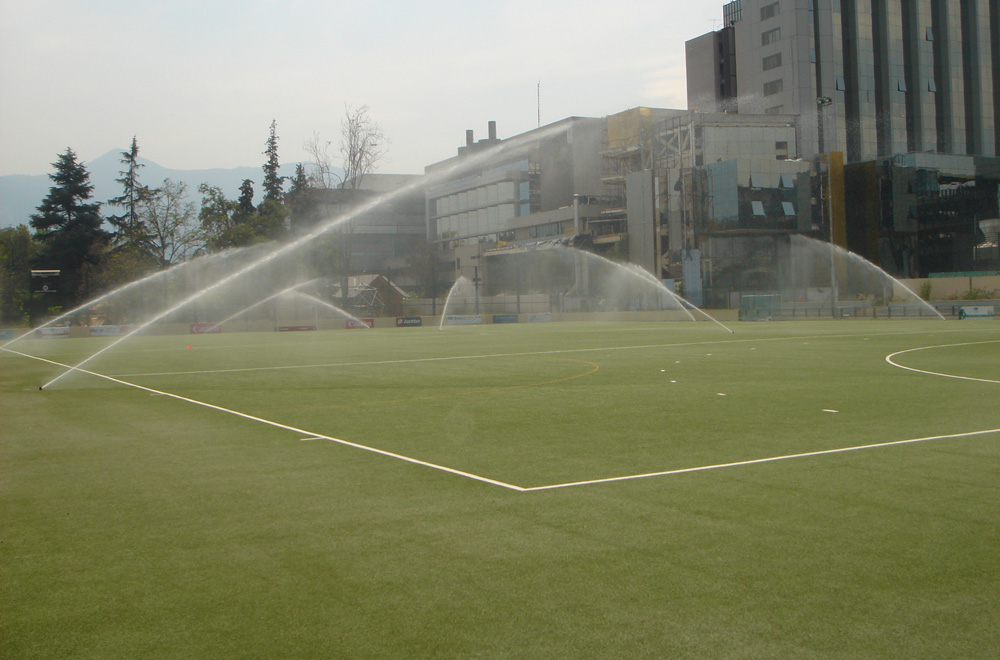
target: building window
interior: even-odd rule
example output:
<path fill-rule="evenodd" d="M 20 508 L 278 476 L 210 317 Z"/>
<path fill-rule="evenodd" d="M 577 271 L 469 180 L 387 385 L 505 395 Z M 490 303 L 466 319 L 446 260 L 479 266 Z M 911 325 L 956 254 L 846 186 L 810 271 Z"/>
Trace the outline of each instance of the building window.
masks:
<path fill-rule="evenodd" d="M 782 66 L 782 53 L 777 53 L 763 58 L 762 65 L 763 70 L 766 71 Z"/>
<path fill-rule="evenodd" d="M 763 95 L 766 96 L 777 94 L 783 91 L 783 79 L 779 79 L 764 83 L 763 88 Z"/>
<path fill-rule="evenodd" d="M 753 216 L 765 217 L 763 201 L 751 201 L 752 212 Z"/>
<path fill-rule="evenodd" d="M 782 209 L 785 216 L 795 216 L 795 211 L 794 206 L 792 202 L 782 202 Z"/>
<path fill-rule="evenodd" d="M 763 32 L 761 36 L 762 47 L 776 42 L 781 39 L 781 32 L 780 27 Z"/>
<path fill-rule="evenodd" d="M 934 36 L 933 27 L 928 27 L 927 26 L 925 35 L 926 41 L 934 41 Z"/>
<path fill-rule="evenodd" d="M 775 147 L 776 159 L 781 160 L 785 160 L 788 156 L 788 141 L 775 141 Z"/>
<path fill-rule="evenodd" d="M 936 82 L 934 78 L 929 78 L 927 82 L 927 88 L 929 92 L 936 93 L 937 89 Z"/>
<path fill-rule="evenodd" d="M 905 79 L 901 78 L 897 80 L 897 87 L 898 91 L 903 92 L 907 92 L 907 87 Z"/>
<path fill-rule="evenodd" d="M 760 11 L 761 21 L 766 20 L 774 17 L 779 14 L 780 8 L 779 2 L 775 2 L 761 7 Z"/>
<path fill-rule="evenodd" d="M 844 77 L 840 76 L 836 76 L 836 89 L 839 91 L 846 91 L 846 83 Z"/>
<path fill-rule="evenodd" d="M 764 110 L 764 114 L 783 114 L 783 105 L 779 105 L 777 106 L 769 107 Z"/>
<path fill-rule="evenodd" d="M 780 188 L 790 189 L 795 187 L 794 175 L 790 173 L 782 173 L 780 176 Z"/>

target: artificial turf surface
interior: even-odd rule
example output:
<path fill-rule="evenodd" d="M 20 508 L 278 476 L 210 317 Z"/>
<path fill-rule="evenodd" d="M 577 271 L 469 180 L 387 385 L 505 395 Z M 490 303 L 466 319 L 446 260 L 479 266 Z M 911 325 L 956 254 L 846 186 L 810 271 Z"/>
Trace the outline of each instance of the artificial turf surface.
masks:
<path fill-rule="evenodd" d="M 708 323 L 560 324 L 133 338 L 88 363 L 85 368 L 150 388 L 144 391 L 76 372 L 39 391 L 62 367 L 0 351 L 0 656 L 7 658 L 207 657 L 358 658 L 663 657 L 682 658 L 988 658 L 1000 647 L 1000 431 L 625 481 L 600 480 L 929 437 L 1000 429 L 1000 326 L 993 321 L 739 323 L 733 336 Z M 93 339 L 16 342 L 9 348 L 73 365 L 110 341 Z M 336 438 L 527 490 L 589 480 L 589 485 L 524 492 L 334 442 L 306 439 L 312 434 Z M 909 367 L 981 379 L 963 380 L 897 369 L 884 360 L 890 353 L 929 346 L 894 358 Z M 284 429 L 161 394 L 174 394 L 285 425 Z"/>

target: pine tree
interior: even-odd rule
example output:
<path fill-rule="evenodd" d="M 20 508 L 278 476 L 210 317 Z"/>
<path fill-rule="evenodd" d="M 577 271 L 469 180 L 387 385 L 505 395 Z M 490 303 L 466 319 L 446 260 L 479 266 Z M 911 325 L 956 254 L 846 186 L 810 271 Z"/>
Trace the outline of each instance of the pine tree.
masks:
<path fill-rule="evenodd" d="M 278 202 L 282 202 L 283 192 L 283 179 L 278 175 L 279 163 L 277 146 L 278 138 L 276 131 L 276 120 L 272 120 L 264 154 L 268 157 L 263 167 L 264 176 L 262 185 L 264 192 L 264 201 L 272 200 Z"/>
<path fill-rule="evenodd" d="M 101 227 L 100 203 L 90 202 L 93 188 L 84 164 L 78 162 L 76 154 L 69 147 L 53 165 L 57 170 L 48 176 L 55 183 L 30 220 L 35 238 L 43 244 L 36 263 L 41 268 L 60 270 L 59 297 L 62 301 L 73 301 L 90 296 L 87 276 L 100 262 L 110 237 Z"/>
<path fill-rule="evenodd" d="M 303 227 L 306 222 L 306 216 L 311 206 L 311 202 L 313 189 L 311 185 L 311 181 L 302 163 L 297 163 L 295 169 L 295 175 L 291 179 L 290 189 L 285 195 L 284 203 L 288 210 L 291 227 Z"/>
<path fill-rule="evenodd" d="M 244 179 L 240 186 L 240 195 L 237 201 L 237 209 L 234 215 L 234 222 L 239 223 L 246 222 L 255 211 L 255 207 L 253 203 L 254 191 L 254 182 L 249 179 Z"/>
<path fill-rule="evenodd" d="M 119 247 L 126 246 L 144 251 L 148 246 L 148 233 L 139 212 L 139 206 L 143 196 L 148 193 L 147 189 L 139 183 L 138 171 L 143 165 L 137 161 L 139 149 L 134 135 L 130 149 L 121 153 L 122 157 L 121 162 L 126 168 L 120 172 L 121 178 L 115 179 L 123 187 L 123 194 L 108 201 L 109 205 L 122 208 L 124 212 L 120 215 L 108 216 L 107 220 L 115 229 L 113 236 L 114 244 Z"/>

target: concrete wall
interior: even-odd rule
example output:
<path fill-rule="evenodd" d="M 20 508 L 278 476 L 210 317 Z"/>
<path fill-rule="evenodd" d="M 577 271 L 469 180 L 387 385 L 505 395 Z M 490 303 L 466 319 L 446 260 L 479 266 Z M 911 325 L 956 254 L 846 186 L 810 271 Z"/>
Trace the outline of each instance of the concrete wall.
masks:
<path fill-rule="evenodd" d="M 1000 275 L 996 276 L 947 277 L 937 278 L 917 278 L 900 280 L 906 287 L 918 294 L 924 281 L 929 281 L 931 285 L 930 300 L 949 300 L 961 298 L 962 294 L 972 289 L 982 289 L 1000 291 Z M 894 297 L 901 298 L 906 295 L 900 286 L 894 286 Z"/>

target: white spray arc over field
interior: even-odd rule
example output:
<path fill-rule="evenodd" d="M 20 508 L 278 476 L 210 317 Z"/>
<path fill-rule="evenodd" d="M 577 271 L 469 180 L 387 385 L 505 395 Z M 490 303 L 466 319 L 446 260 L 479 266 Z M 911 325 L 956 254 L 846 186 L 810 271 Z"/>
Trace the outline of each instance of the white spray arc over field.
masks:
<path fill-rule="evenodd" d="M 852 288 L 848 288 L 848 293 L 855 296 L 879 294 L 883 297 L 891 297 L 893 284 L 906 292 L 913 301 L 920 304 L 941 320 L 946 319 L 938 310 L 897 279 L 878 266 L 864 258 L 839 246 L 802 235 L 793 235 L 790 240 L 792 245 L 815 267 L 819 269 L 818 282 L 822 283 L 825 276 L 827 284 L 849 285 L 849 280 L 858 280 Z"/>
<path fill-rule="evenodd" d="M 362 320 L 344 310 L 313 295 L 298 291 L 294 291 L 295 296 L 306 300 L 314 304 L 327 308 L 344 317 L 355 322 L 361 327 L 368 327 Z"/>
<path fill-rule="evenodd" d="M 439 327 L 439 331 L 445 327 L 449 309 L 453 301 L 457 295 L 461 295 L 460 292 L 471 287 L 472 283 L 467 277 L 460 276 L 450 289 L 447 296 L 443 307 Z"/>
<path fill-rule="evenodd" d="M 320 278 L 315 278 L 311 280 L 300 282 L 275 293 L 264 298 L 218 322 L 208 328 L 205 332 L 212 332 L 229 322 L 274 299 L 290 293 L 301 287 L 315 282 Z"/>
<path fill-rule="evenodd" d="M 616 262 L 598 254 L 563 245 L 547 245 L 543 247 L 507 253 L 499 252 L 487 258 L 487 280 L 495 278 L 491 288 L 509 295 L 512 288 L 518 293 L 543 293 L 585 302 L 590 311 L 619 311 L 627 307 L 635 296 L 642 298 L 641 309 L 652 310 L 670 310 L 682 312 L 692 321 L 697 321 L 691 309 L 732 334 L 733 330 L 671 290 L 647 271 L 636 264 Z M 449 315 L 455 313 L 456 308 L 463 313 L 479 312 L 479 293 L 468 278 L 461 276 L 449 290 L 442 313 L 439 329 L 443 329 L 449 322 Z M 505 259 L 511 260 L 508 266 L 502 265 Z M 487 307 L 490 303 L 487 296 L 483 302 Z"/>
<path fill-rule="evenodd" d="M 567 130 L 566 125 L 555 125 L 535 132 L 531 135 L 512 138 L 491 148 L 461 158 L 455 164 L 389 192 L 378 196 L 347 213 L 320 223 L 310 231 L 297 239 L 281 245 L 237 271 L 228 275 L 194 293 L 172 306 L 159 312 L 102 349 L 61 373 L 39 389 L 46 389 L 69 373 L 78 369 L 159 320 L 271 262 L 278 258 L 298 249 L 334 229 L 370 212 L 387 203 L 413 192 L 421 187 L 444 179 L 455 172 L 524 147 L 536 141 L 554 136 Z"/>
<path fill-rule="evenodd" d="M 618 263 L 599 255 L 569 247 L 558 249 L 567 249 L 588 259 L 596 259 L 614 268 L 619 269 L 622 273 L 636 277 L 648 283 L 661 292 L 665 294 L 677 304 L 678 308 L 684 311 L 695 322 L 694 317 L 689 310 L 693 309 L 698 312 L 708 320 L 713 322 L 729 332 L 735 332 L 717 320 L 667 287 L 651 273 L 634 263 Z"/>
<path fill-rule="evenodd" d="M 209 262 L 227 259 L 245 249 L 243 248 L 234 248 L 203 256 L 171 266 L 165 269 L 125 284 L 80 305 L 51 319 L 45 323 L 24 333 L 0 346 L 0 349 L 5 348 L 16 342 L 68 318 L 80 313 L 87 309 L 137 288 L 165 279 L 169 276 L 183 270 L 195 268 Z"/>

